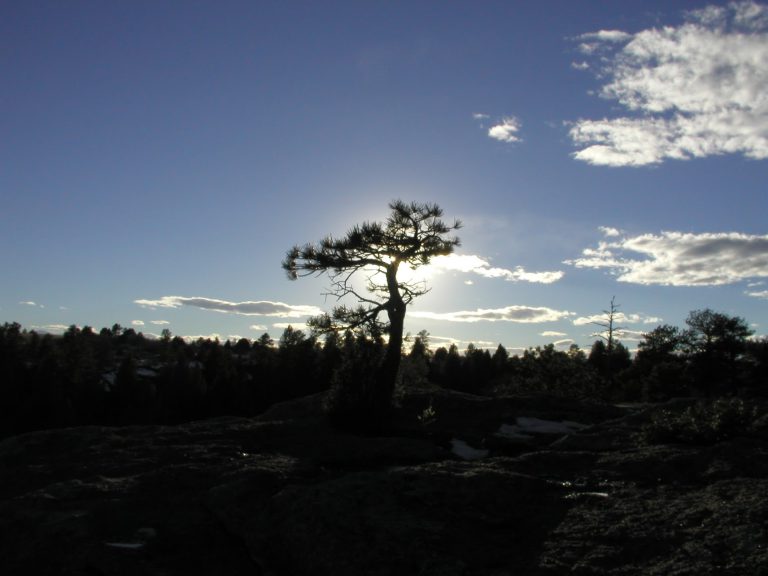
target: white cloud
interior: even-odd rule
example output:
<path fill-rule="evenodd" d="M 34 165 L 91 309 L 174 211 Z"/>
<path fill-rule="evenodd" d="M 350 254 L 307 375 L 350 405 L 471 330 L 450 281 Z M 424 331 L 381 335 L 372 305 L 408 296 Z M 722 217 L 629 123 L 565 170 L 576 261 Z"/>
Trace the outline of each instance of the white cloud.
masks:
<path fill-rule="evenodd" d="M 33 301 L 20 301 L 19 304 L 24 306 L 35 307 L 44 308 L 45 306 L 41 304 L 39 304 Z"/>
<path fill-rule="evenodd" d="M 560 311 L 544 307 L 533 307 L 514 305 L 502 308 L 494 309 L 478 309 L 474 311 L 461 311 L 441 313 L 422 311 L 409 312 L 409 317 L 458 322 L 465 322 L 470 323 L 486 321 L 490 322 L 501 321 L 520 323 L 538 323 L 556 321 L 575 314 L 567 311 Z"/>
<path fill-rule="evenodd" d="M 263 332 L 267 331 L 267 327 L 265 325 L 255 324 L 250 326 L 249 325 L 249 329 L 255 331 Z"/>
<path fill-rule="evenodd" d="M 294 330 L 309 331 L 310 329 L 306 323 L 298 323 L 294 322 L 292 323 L 276 323 L 272 324 L 273 327 L 279 329 L 286 329 L 289 327 L 293 328 Z"/>
<path fill-rule="evenodd" d="M 554 346 L 562 348 L 567 347 L 569 347 L 576 342 L 572 339 L 561 339 L 563 340 L 558 340 L 553 342 Z"/>
<path fill-rule="evenodd" d="M 583 34 L 575 38 L 581 42 L 578 46 L 578 50 L 585 55 L 589 56 L 601 51 L 604 52 L 609 44 L 627 42 L 632 36 L 624 31 L 614 30 L 599 30 L 601 31 Z M 583 62 L 581 69 L 585 69 L 589 67 L 588 63 Z"/>
<path fill-rule="evenodd" d="M 481 121 L 489 118 L 491 117 L 487 114 L 483 113 L 473 113 L 472 115 L 473 119 Z"/>
<path fill-rule="evenodd" d="M 560 271 L 528 272 L 520 265 L 513 270 L 491 266 L 487 260 L 479 256 L 473 255 L 465 255 L 451 254 L 444 256 L 436 256 L 430 263 L 430 270 L 435 273 L 439 272 L 454 271 L 466 273 L 473 273 L 488 278 L 500 278 L 514 282 L 520 281 L 549 284 L 558 281 L 563 277 L 564 273 Z"/>
<path fill-rule="evenodd" d="M 578 37 L 585 42 L 578 47 L 587 54 L 601 53 L 600 77 L 606 79 L 600 91 L 601 97 L 617 101 L 630 114 L 625 117 L 577 120 L 571 127 L 570 136 L 579 149 L 574 158 L 596 165 L 635 166 L 659 163 L 668 159 L 687 159 L 723 154 L 741 154 L 754 159 L 768 159 L 768 65 L 768 7 L 751 2 L 737 2 L 722 6 L 713 6 L 687 13 L 683 25 L 649 29 L 633 34 L 616 31 L 603 31 Z"/>
<path fill-rule="evenodd" d="M 69 328 L 69 325 L 59 324 L 50 324 L 46 325 L 34 325 L 29 328 L 33 330 L 46 333 L 59 334 L 66 332 Z"/>
<path fill-rule="evenodd" d="M 463 340 L 454 337 L 429 334 L 430 347 L 434 346 L 438 347 L 443 346 L 448 347 L 452 344 L 456 344 L 458 346 Z"/>
<path fill-rule="evenodd" d="M 615 337 L 620 340 L 628 342 L 631 341 L 641 341 L 647 332 L 638 330 L 629 330 L 625 329 L 623 330 L 619 330 L 615 332 Z"/>
<path fill-rule="evenodd" d="M 160 326 L 163 325 L 169 325 L 170 323 L 169 321 L 163 320 L 153 320 L 149 322 L 151 323 L 151 324 Z"/>
<path fill-rule="evenodd" d="M 464 352 L 469 344 L 473 344 L 474 348 L 487 349 L 494 352 L 498 346 L 498 342 L 478 340 L 463 340 L 458 338 L 447 336 L 438 336 L 431 334 L 429 336 L 430 344 L 430 348 L 434 349 L 442 347 L 449 348 L 452 344 L 457 346 L 460 352 Z"/>
<path fill-rule="evenodd" d="M 271 316 L 283 318 L 294 318 L 321 314 L 323 312 L 318 308 L 313 306 L 297 305 L 291 305 L 279 302 L 263 301 L 229 302 L 217 299 L 198 297 L 166 296 L 156 300 L 141 299 L 133 301 L 139 305 L 150 309 L 163 308 L 178 308 L 182 306 L 188 306 L 225 313 L 229 313 L 248 316 Z"/>
<path fill-rule="evenodd" d="M 520 121 L 514 117 L 504 117 L 500 123 L 493 126 L 488 130 L 488 137 L 507 143 L 516 143 L 522 141 L 518 135 L 520 128 Z"/>
<path fill-rule="evenodd" d="M 604 226 L 601 226 L 597 228 L 607 237 L 613 237 L 620 236 L 621 232 L 617 228 Z"/>
<path fill-rule="evenodd" d="M 599 242 L 597 249 L 584 249 L 580 258 L 564 262 L 580 268 L 603 268 L 613 271 L 619 281 L 647 285 L 698 286 L 731 284 L 742 280 L 768 278 L 768 235 L 759 236 L 733 232 L 729 233 L 701 233 L 663 232 L 659 234 L 645 234 L 612 242 Z"/>
<path fill-rule="evenodd" d="M 201 339 L 214 341 L 217 340 L 221 341 L 224 340 L 221 334 L 217 333 L 213 333 L 206 335 L 185 335 L 180 337 L 188 343 L 191 343 Z"/>
<path fill-rule="evenodd" d="M 763 299 L 768 299 L 768 290 L 764 290 L 760 291 L 754 291 L 746 292 L 746 294 L 752 297 Z"/>
<path fill-rule="evenodd" d="M 578 38 L 585 41 L 616 42 L 627 42 L 631 37 L 631 35 L 623 31 L 617 30 L 602 30 L 595 32 L 582 34 Z"/>
<path fill-rule="evenodd" d="M 555 331 L 544 331 L 539 334 L 544 337 L 563 337 L 567 335 L 566 333 Z"/>
<path fill-rule="evenodd" d="M 132 320 L 131 323 L 134 326 L 143 326 L 145 325 L 144 321 L 140 320 Z"/>

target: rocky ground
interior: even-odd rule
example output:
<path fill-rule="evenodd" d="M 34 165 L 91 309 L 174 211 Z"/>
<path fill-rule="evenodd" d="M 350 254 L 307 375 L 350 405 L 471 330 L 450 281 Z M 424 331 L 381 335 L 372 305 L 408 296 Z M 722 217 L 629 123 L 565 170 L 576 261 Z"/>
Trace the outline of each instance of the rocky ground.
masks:
<path fill-rule="evenodd" d="M 655 408 L 601 406 L 540 396 L 491 399 L 448 392 L 431 392 L 406 396 L 388 435 L 361 437 L 333 432 L 318 415 L 322 399 L 317 396 L 277 406 L 256 419 L 224 418 L 170 427 L 80 428 L 40 432 L 9 438 L 0 443 L 0 573 L 12 575 L 314 575 L 637 575 L 768 575 L 768 446 L 765 433 L 742 436 L 708 446 L 642 443 L 636 434 Z M 419 419 L 431 402 L 433 418 Z"/>

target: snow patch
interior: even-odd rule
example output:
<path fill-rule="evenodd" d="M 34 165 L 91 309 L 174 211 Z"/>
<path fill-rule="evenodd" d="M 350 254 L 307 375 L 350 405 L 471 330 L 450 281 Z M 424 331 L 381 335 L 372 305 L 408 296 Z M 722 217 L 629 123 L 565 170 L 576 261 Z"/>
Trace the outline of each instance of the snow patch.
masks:
<path fill-rule="evenodd" d="M 484 449 L 478 449 L 474 448 L 462 440 L 454 438 L 451 441 L 451 450 L 453 454 L 465 460 L 475 460 L 484 458 L 488 456 L 490 450 Z"/>

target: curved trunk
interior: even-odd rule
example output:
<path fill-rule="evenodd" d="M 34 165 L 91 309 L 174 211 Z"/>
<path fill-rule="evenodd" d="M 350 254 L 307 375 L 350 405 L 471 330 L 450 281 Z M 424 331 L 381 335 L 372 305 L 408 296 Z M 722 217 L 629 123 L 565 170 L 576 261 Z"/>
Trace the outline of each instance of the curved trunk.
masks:
<path fill-rule="evenodd" d="M 378 400 L 388 408 L 391 404 L 400 364 L 402 347 L 406 306 L 400 294 L 396 278 L 398 262 L 394 262 L 387 271 L 387 284 L 389 289 L 390 297 L 386 307 L 389 323 L 389 340 L 386 353 L 379 376 L 379 389 Z"/>

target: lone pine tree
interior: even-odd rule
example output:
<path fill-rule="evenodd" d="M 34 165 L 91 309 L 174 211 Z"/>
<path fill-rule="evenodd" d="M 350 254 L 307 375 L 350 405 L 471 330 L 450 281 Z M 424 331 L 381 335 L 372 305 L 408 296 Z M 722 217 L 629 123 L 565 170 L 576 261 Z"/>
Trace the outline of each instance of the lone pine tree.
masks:
<path fill-rule="evenodd" d="M 405 266 L 413 269 L 428 264 L 433 257 L 450 254 L 459 244 L 459 239 L 451 234 L 462 226 L 458 219 L 448 226 L 442 219 L 443 210 L 437 204 L 406 203 L 397 199 L 389 204 L 391 212 L 385 222 L 367 222 L 355 226 L 340 238 L 329 236 L 317 243 L 293 247 L 287 254 L 282 264 L 290 279 L 294 280 L 301 276 L 327 275 L 331 281 L 329 294 L 340 300 L 350 298 L 357 301 L 352 307 L 344 303 L 333 308 L 332 312 L 310 319 L 309 326 L 319 334 L 357 329 L 373 335 L 388 334 L 388 343 L 381 364 L 376 368 L 375 385 L 367 404 L 385 413 L 390 406 L 400 363 L 406 309 L 413 299 L 426 293 L 428 289 L 425 282 L 398 278 L 398 272 Z M 365 281 L 365 287 L 360 289 L 354 279 L 361 276 Z"/>

